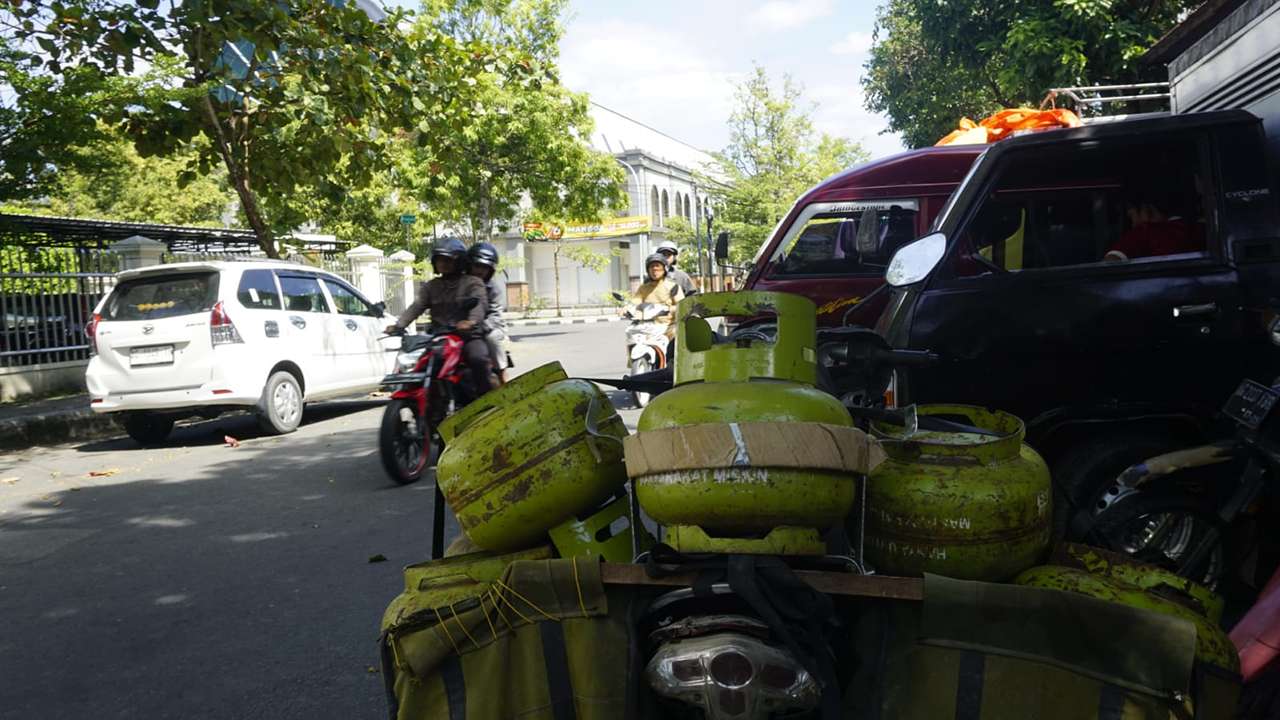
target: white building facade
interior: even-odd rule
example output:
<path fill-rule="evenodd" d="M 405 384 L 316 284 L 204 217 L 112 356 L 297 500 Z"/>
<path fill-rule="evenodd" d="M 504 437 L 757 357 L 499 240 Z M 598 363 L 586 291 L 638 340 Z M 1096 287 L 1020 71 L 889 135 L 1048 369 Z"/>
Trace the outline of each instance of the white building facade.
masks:
<path fill-rule="evenodd" d="M 595 149 L 611 154 L 624 169 L 629 206 L 623 215 L 596 223 L 571 224 L 563 230 L 563 245 L 583 245 L 592 252 L 609 257 L 609 265 L 602 272 L 579 265 L 561 253 L 559 260 L 560 305 L 608 305 L 606 298 L 611 291 L 628 292 L 641 282 L 644 259 L 665 236 L 673 218 L 680 217 L 704 237 L 709 210 L 705 187 L 699 186 L 698 174 L 714 173 L 712 155 L 593 102 L 591 109 L 596 128 L 590 142 Z M 528 239 L 552 229 L 518 229 L 494 239 L 497 247 L 513 261 L 508 261 L 508 297 L 513 308 L 531 303 L 555 305 L 556 243 Z"/>

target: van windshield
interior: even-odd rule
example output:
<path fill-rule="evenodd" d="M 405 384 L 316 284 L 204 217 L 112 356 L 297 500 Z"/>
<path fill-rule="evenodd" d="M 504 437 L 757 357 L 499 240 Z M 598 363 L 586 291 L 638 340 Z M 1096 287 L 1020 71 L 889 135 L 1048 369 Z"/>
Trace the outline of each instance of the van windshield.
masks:
<path fill-rule="evenodd" d="M 822 203 L 807 207 L 788 230 L 771 261 L 770 276 L 817 275 L 882 274 L 889 260 L 897 249 L 915 238 L 918 203 L 913 199 Z"/>
<path fill-rule="evenodd" d="M 218 275 L 215 271 L 172 275 L 154 275 L 126 280 L 117 285 L 103 309 L 103 319 L 117 321 L 155 320 L 210 311 L 216 301 L 218 290 Z"/>

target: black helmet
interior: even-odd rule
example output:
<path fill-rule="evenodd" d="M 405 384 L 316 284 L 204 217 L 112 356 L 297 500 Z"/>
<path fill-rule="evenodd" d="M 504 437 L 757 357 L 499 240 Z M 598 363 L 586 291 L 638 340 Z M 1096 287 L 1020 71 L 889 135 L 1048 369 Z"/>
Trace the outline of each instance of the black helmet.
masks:
<path fill-rule="evenodd" d="M 499 255 L 496 247 L 487 242 L 480 242 L 473 245 L 468 249 L 467 254 L 471 263 L 476 264 L 485 265 L 495 269 L 499 261 Z"/>
<path fill-rule="evenodd" d="M 431 255 L 432 260 L 438 257 L 447 257 L 456 260 L 464 259 L 467 255 L 467 248 L 460 239 L 453 237 L 449 237 L 437 241 L 434 246 Z"/>
<path fill-rule="evenodd" d="M 647 257 L 644 266 L 646 274 L 650 266 L 656 263 L 662 265 L 665 271 L 667 267 L 667 259 L 660 253 L 656 253 L 656 252 Z"/>

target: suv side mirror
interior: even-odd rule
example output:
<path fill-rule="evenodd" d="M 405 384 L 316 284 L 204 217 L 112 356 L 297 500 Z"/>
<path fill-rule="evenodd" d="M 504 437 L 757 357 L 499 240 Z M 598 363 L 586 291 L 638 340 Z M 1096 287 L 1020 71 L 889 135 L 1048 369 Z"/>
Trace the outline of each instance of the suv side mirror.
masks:
<path fill-rule="evenodd" d="M 925 279 L 939 263 L 945 253 L 947 238 L 942 232 L 935 232 L 920 238 L 900 248 L 894 255 L 889 264 L 886 274 L 886 281 L 889 285 L 897 287 L 915 284 Z"/>
<path fill-rule="evenodd" d="M 730 235 L 729 231 L 723 231 L 718 234 L 715 242 L 714 251 L 714 256 L 717 261 L 723 261 L 728 259 L 729 255 L 728 251 Z"/>
<path fill-rule="evenodd" d="M 368 315 L 375 318 L 384 316 L 386 312 L 386 305 L 385 301 L 380 301 L 373 304 L 368 312 Z"/>

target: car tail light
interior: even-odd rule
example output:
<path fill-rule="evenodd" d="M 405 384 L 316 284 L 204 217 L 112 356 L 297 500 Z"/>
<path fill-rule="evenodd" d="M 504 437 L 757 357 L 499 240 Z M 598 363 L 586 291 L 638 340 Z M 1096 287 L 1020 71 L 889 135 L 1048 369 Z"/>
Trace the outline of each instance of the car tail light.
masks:
<path fill-rule="evenodd" d="M 210 331 L 211 343 L 215 346 L 223 344 L 243 343 L 243 340 L 225 310 L 223 301 L 219 301 L 212 307 L 210 321 Z"/>
<path fill-rule="evenodd" d="M 820 685 L 790 653 L 751 636 L 738 633 L 718 633 L 711 635 L 667 642 L 660 646 L 646 667 L 646 676 L 651 687 L 659 694 L 702 708 L 708 720 L 764 718 L 778 712 L 811 709 L 817 706 L 821 695 Z"/>
<path fill-rule="evenodd" d="M 85 335 L 89 341 L 91 353 L 97 354 L 97 346 L 96 337 L 98 326 L 101 320 L 100 314 L 94 313 L 91 320 L 85 325 L 84 330 Z"/>

